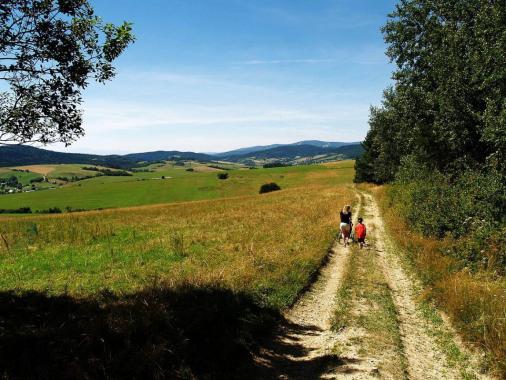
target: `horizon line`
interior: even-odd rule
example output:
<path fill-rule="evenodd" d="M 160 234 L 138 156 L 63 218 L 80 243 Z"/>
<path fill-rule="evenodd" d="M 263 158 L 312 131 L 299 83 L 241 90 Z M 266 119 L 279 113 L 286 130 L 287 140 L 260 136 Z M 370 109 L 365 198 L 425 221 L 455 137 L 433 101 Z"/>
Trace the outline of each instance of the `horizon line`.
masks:
<path fill-rule="evenodd" d="M 26 144 L 21 143 L 17 144 L 0 144 L 0 148 L 12 146 L 29 146 L 35 148 L 61 153 L 85 154 L 96 155 L 114 155 L 121 156 L 138 153 L 145 153 L 163 151 L 192 152 L 190 153 L 213 155 L 221 154 L 242 149 L 258 147 L 268 147 L 272 145 L 292 145 L 303 142 L 310 141 L 318 141 L 326 143 L 360 144 L 364 140 L 358 141 L 332 141 L 314 139 L 310 140 L 301 140 L 285 143 L 273 143 L 262 145 L 252 145 L 229 149 L 222 151 L 204 151 L 173 149 L 165 148 L 167 149 L 159 149 L 135 151 L 120 153 L 94 153 L 82 151 L 77 152 L 73 151 L 52 150 L 50 146 L 51 144 L 39 146 L 35 144 L 26 143 Z"/>

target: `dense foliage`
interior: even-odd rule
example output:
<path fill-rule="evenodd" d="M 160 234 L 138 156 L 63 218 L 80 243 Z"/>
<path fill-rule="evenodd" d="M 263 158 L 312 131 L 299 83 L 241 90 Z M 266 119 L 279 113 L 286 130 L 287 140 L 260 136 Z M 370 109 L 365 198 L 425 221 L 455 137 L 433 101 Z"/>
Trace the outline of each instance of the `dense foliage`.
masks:
<path fill-rule="evenodd" d="M 505 216 L 506 190 L 503 177 L 496 171 L 477 172 L 472 170 L 466 170 L 455 176 L 427 169 L 415 161 L 404 160 L 395 182 L 388 190 L 391 206 L 396 208 L 398 213 L 403 216 L 411 229 L 419 232 L 426 236 L 433 236 L 439 238 L 450 237 L 452 243 L 446 247 L 445 253 L 461 259 L 464 265 L 476 268 L 487 268 L 501 274 L 506 274 L 506 225 L 504 221 Z"/>
<path fill-rule="evenodd" d="M 46 143 L 60 141 L 68 144 L 83 134 L 81 111 L 81 90 L 86 87 L 90 78 L 103 83 L 114 76 L 113 62 L 133 40 L 129 22 L 118 26 L 109 23 L 104 24 L 94 12 L 87 0 L 3 0 L 0 5 L 0 79 L 9 90 L 0 92 L 0 144 L 34 142 Z"/>
<path fill-rule="evenodd" d="M 394 85 L 385 91 L 382 105 L 371 109 L 370 130 L 363 144 L 366 153 L 356 162 L 356 182 L 395 183 L 393 194 L 403 214 L 415 229 L 427 235 L 441 237 L 449 235 L 459 237 L 469 234 L 480 234 L 485 240 L 501 234 L 504 229 L 506 205 L 506 54 L 506 5 L 504 1 L 470 0 L 401 0 L 383 30 L 388 47 L 387 54 L 398 67 L 393 74 Z"/>
<path fill-rule="evenodd" d="M 107 168 L 89 167 L 83 167 L 82 170 L 94 171 L 100 173 L 97 175 L 114 176 L 132 176 L 132 174 L 124 170 L 112 170 Z"/>
<path fill-rule="evenodd" d="M 25 214 L 32 213 L 32 210 L 28 207 L 19 207 L 21 208 L 13 209 L 0 209 L 0 214 Z"/>
<path fill-rule="evenodd" d="M 260 194 L 267 193 L 280 190 L 282 189 L 276 183 L 272 182 L 272 183 L 263 184 L 260 188 L 259 193 Z"/>
<path fill-rule="evenodd" d="M 0 143 L 0 166 L 17 166 L 26 165 L 49 164 L 88 164 L 106 166 L 112 168 L 125 168 L 129 169 L 141 165 L 145 165 L 145 163 L 139 163 L 132 158 L 126 156 L 112 155 L 100 155 L 73 153 L 56 152 L 48 150 L 42 149 L 27 145 L 8 145 L 2 146 Z"/>
<path fill-rule="evenodd" d="M 506 168 L 506 54 L 506 4 L 501 1 L 479 0 L 438 1 L 426 0 L 402 0 L 383 30 L 388 47 L 387 54 L 398 65 L 393 77 L 396 84 L 384 92 L 383 106 L 372 108 L 370 118 L 371 129 L 364 143 L 366 154 L 357 162 L 357 179 L 380 183 L 393 180 L 404 156 L 413 155 L 421 162 L 445 172 L 467 168 L 493 167 L 503 172 Z"/>

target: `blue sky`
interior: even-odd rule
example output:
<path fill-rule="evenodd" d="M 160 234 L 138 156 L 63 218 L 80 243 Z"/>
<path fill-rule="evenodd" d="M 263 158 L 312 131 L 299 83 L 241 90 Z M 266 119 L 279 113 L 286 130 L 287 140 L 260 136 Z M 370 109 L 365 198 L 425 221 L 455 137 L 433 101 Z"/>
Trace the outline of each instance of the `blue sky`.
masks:
<path fill-rule="evenodd" d="M 368 128 L 367 122 L 370 105 L 378 104 L 383 90 L 391 81 L 392 66 L 384 54 L 385 46 L 379 29 L 385 23 L 387 14 L 393 10 L 395 1 L 386 0 L 151 0 L 90 0 L 98 14 L 106 21 L 119 23 L 125 20 L 133 22 L 137 41 L 116 61 L 117 77 L 105 85 L 91 84 L 84 94 L 84 121 L 86 136 L 64 150 L 99 153 L 122 153 L 163 149 L 167 150 L 220 151 L 251 145 L 292 142 L 307 139 L 317 139 L 333 141 L 357 141 L 364 138 Z"/>

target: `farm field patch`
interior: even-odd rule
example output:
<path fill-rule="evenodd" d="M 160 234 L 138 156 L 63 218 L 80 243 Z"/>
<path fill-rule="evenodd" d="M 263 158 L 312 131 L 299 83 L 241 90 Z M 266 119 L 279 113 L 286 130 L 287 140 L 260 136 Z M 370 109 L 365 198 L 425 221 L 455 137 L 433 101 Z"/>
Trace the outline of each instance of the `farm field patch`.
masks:
<path fill-rule="evenodd" d="M 217 179 L 217 172 L 186 171 L 187 167 L 167 166 L 161 167 L 152 172 L 135 172 L 129 177 L 117 176 L 113 177 L 101 176 L 71 183 L 51 190 L 0 196 L 0 208 L 11 209 L 22 207 L 29 207 L 34 211 L 47 209 L 52 207 L 82 209 L 110 208 L 200 200 L 251 195 L 257 194 L 261 185 L 265 183 L 276 182 L 282 189 L 286 189 L 314 184 L 325 185 L 333 185 L 351 182 L 353 173 L 353 161 L 343 161 L 332 165 L 314 165 L 248 170 L 239 169 L 227 170 L 229 177 L 225 180 Z M 74 170 L 75 173 L 83 167 L 78 165 L 64 169 L 67 165 L 62 165 L 62 170 Z"/>

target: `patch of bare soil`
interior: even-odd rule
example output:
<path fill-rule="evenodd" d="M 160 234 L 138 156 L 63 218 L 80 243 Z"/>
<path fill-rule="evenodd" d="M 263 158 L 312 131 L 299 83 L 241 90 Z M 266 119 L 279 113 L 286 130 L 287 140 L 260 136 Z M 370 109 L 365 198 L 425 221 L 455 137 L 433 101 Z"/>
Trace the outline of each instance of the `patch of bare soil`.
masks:
<path fill-rule="evenodd" d="M 43 175 L 47 175 L 55 169 L 55 165 L 28 165 L 26 166 L 20 166 L 15 168 L 17 169 L 28 170 L 34 173 L 42 174 Z"/>
<path fill-rule="evenodd" d="M 347 249 L 340 245 L 335 244 L 329 256 L 329 260 L 327 264 L 322 270 L 319 278 L 310 289 L 296 304 L 293 308 L 286 313 L 285 319 L 273 341 L 268 343 L 257 359 L 261 371 L 252 378 L 267 379 L 309 379 L 330 378 L 337 368 L 355 360 L 342 358 L 332 353 L 339 335 L 331 330 L 331 322 L 335 308 L 336 296 L 348 257 Z"/>

